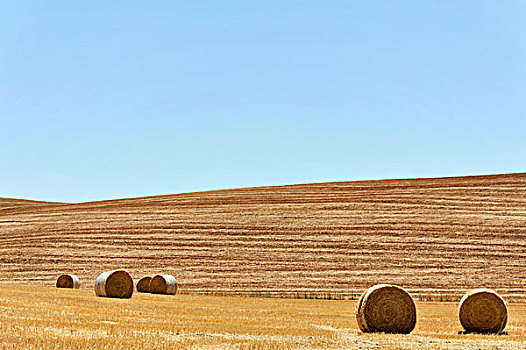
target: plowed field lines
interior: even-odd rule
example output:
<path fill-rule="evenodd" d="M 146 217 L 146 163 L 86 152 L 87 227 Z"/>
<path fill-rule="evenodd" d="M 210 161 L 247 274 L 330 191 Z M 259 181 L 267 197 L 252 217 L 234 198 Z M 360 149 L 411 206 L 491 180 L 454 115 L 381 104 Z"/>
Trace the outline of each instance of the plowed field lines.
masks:
<path fill-rule="evenodd" d="M 38 202 L 0 198 L 0 281 L 21 284 L 52 285 L 59 274 L 73 272 L 79 275 L 82 286 L 91 288 L 95 278 L 101 271 L 116 268 L 127 268 L 135 279 L 160 272 L 176 275 L 185 293 L 209 293 L 355 297 L 372 284 L 383 282 L 401 284 L 418 298 L 459 298 L 468 287 L 492 287 L 510 300 L 526 300 L 526 174 L 429 179 L 374 181 L 317 184 L 241 189 L 73 204 Z"/>

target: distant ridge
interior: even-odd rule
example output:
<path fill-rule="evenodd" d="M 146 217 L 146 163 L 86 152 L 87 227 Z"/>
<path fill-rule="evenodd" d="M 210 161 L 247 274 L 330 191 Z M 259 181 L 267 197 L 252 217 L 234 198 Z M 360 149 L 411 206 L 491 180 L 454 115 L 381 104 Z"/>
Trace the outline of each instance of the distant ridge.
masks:
<path fill-rule="evenodd" d="M 39 207 L 56 204 L 61 204 L 56 202 L 51 202 L 39 201 L 23 199 L 18 199 L 6 198 L 0 197 L 0 214 L 2 210 L 14 209 Z"/>
<path fill-rule="evenodd" d="M 0 201 L 15 201 L 31 203 L 52 204 L 68 204 L 77 205 L 98 203 L 118 201 L 122 201 L 166 197 L 181 196 L 195 194 L 202 194 L 218 192 L 229 192 L 246 190 L 269 189 L 287 187 L 293 187 L 317 185 L 328 185 L 347 184 L 351 183 L 356 184 L 382 183 L 389 182 L 415 181 L 438 180 L 479 179 L 477 178 L 490 179 L 493 177 L 497 178 L 521 176 L 526 176 L 526 172 L 522 172 L 518 173 L 507 173 L 501 174 L 479 175 L 453 176 L 434 177 L 410 178 L 384 179 L 362 180 L 339 181 L 319 182 L 296 184 L 291 184 L 235 188 L 208 190 L 190 192 L 186 192 L 171 194 L 162 194 L 158 195 L 121 198 L 108 199 L 80 202 L 64 202 L 42 201 L 36 200 L 0 197 Z"/>
<path fill-rule="evenodd" d="M 340 182 L 233 189 L 72 204 L 0 199 L 0 238 L 6 245 L 0 248 L 0 282 L 52 285 L 60 273 L 75 272 L 81 279 L 83 287 L 92 287 L 92 280 L 102 271 L 118 267 L 129 269 L 135 279 L 154 273 L 169 273 L 177 277 L 185 293 L 207 293 L 306 297 L 356 297 L 366 288 L 375 283 L 395 283 L 405 287 L 418 298 L 456 299 L 468 288 L 483 287 L 493 288 L 512 300 L 526 300 L 526 173 L 479 176 Z"/>

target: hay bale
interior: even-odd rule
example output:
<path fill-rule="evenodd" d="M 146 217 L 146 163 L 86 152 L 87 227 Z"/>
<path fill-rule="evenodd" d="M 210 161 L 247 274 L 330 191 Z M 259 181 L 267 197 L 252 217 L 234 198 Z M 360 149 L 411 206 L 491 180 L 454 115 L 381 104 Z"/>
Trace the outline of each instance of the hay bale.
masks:
<path fill-rule="evenodd" d="M 65 274 L 60 276 L 57 280 L 56 285 L 57 288 L 70 288 L 77 289 L 80 287 L 80 283 L 79 278 L 75 275 L 69 274 Z"/>
<path fill-rule="evenodd" d="M 143 293 L 149 293 L 150 291 L 149 285 L 152 278 L 148 276 L 146 277 L 144 277 L 139 280 L 136 286 L 137 291 Z"/>
<path fill-rule="evenodd" d="M 489 333 L 498 333 L 502 332 L 506 325 L 508 312 L 506 303 L 502 297 L 493 290 L 483 288 L 469 291 L 464 295 L 459 304 L 459 320 L 466 332 Z"/>
<path fill-rule="evenodd" d="M 95 292 L 97 296 L 101 297 L 124 298 L 131 298 L 134 288 L 134 284 L 132 279 L 129 273 L 123 270 L 114 270 L 112 271 L 108 271 L 101 274 L 97 277 L 95 284 Z"/>
<path fill-rule="evenodd" d="M 363 332 L 379 332 L 408 334 L 413 330 L 416 324 L 416 309 L 415 304 L 412 298 L 403 288 L 393 285 L 382 284 L 376 285 L 368 289 L 361 297 L 359 301 L 356 316 L 359 327 Z"/>
<path fill-rule="evenodd" d="M 177 291 L 178 287 L 175 278 L 171 275 L 155 275 L 151 280 L 149 286 L 150 292 L 156 294 L 166 294 L 175 295 Z"/>

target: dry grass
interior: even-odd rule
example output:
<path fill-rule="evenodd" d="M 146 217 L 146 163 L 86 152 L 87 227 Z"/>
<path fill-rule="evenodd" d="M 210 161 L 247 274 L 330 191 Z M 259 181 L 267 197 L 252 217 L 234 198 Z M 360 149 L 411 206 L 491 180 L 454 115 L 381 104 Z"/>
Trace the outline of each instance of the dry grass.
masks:
<path fill-rule="evenodd" d="M 134 348 L 169 349 L 333 349 L 341 348 L 386 349 L 428 348 L 435 349 L 518 349 L 526 339 L 526 304 L 510 304 L 510 319 L 506 330 L 510 335 L 457 335 L 461 328 L 457 316 L 457 303 L 421 302 L 417 303 L 419 319 L 415 331 L 409 335 L 363 334 L 358 329 L 355 318 L 356 301 L 342 301 L 199 296 L 183 295 L 175 297 L 145 294 L 137 294 L 128 300 L 97 298 L 92 291 L 20 286 L 0 285 L 0 349 L 130 349 Z"/>
<path fill-rule="evenodd" d="M 526 174 L 431 179 L 348 182 L 232 190 L 77 204 L 54 204 L 0 199 L 0 282 L 52 286 L 59 271 L 75 270 L 82 282 L 83 288 L 90 288 L 99 272 L 125 267 L 135 279 L 158 271 L 175 276 L 183 292 L 194 293 L 258 294 L 275 296 L 300 295 L 340 298 L 358 298 L 363 291 L 378 282 L 403 286 L 417 299 L 425 298 L 458 300 L 469 289 L 484 287 L 494 289 L 507 300 L 526 300 Z"/>

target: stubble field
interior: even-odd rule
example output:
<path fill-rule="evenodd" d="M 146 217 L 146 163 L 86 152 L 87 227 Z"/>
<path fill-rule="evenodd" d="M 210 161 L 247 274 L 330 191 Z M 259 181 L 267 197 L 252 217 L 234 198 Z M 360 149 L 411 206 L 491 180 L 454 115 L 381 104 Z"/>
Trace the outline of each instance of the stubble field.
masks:
<path fill-rule="evenodd" d="M 135 279 L 155 273 L 168 273 L 177 277 L 182 293 L 205 294 L 339 298 L 355 299 L 367 288 L 376 283 L 394 283 L 404 287 L 420 300 L 458 300 L 468 288 L 483 287 L 495 288 L 507 301 L 526 301 L 526 174 L 427 179 L 348 182 L 228 190 L 75 204 L 47 203 L 7 199 L 0 200 L 0 282 L 24 285 L 52 286 L 60 273 L 76 273 L 84 286 L 91 288 L 96 276 L 103 271 L 118 268 L 127 269 Z"/>
<path fill-rule="evenodd" d="M 228 190 L 75 204 L 38 202 L 14 199 L 0 199 L 0 342 L 2 349 L 85 349 L 174 348 L 217 349 L 338 349 L 419 348 L 442 349 L 520 349 L 526 347 L 526 174 L 427 179 L 347 182 Z M 367 288 L 376 283 L 393 283 L 403 286 L 417 299 L 418 323 L 412 335 L 361 334 L 355 320 L 356 298 Z M 505 335 L 458 335 L 457 302 L 468 288 L 492 287 L 509 302 L 510 316 Z M 181 288 L 177 297 L 135 294 L 131 300 L 95 298 L 92 284 L 99 273 L 116 268 L 126 268 L 136 281 L 147 274 L 166 273 L 176 276 Z M 56 290 L 53 285 L 61 273 L 74 273 L 80 277 L 82 290 Z"/>
<path fill-rule="evenodd" d="M 447 302 L 417 302 L 418 319 L 417 327 L 410 335 L 370 334 L 360 333 L 355 320 L 356 301 L 229 297 L 194 295 L 164 296 L 137 293 L 129 300 L 97 298 L 92 290 L 67 290 L 48 287 L 34 287 L 0 284 L 0 349 L 250 349 L 487 349 L 523 349 L 526 343 L 526 304 L 514 303 L 510 305 L 510 316 L 507 328 L 508 335 L 459 335 L 460 326 L 457 316 L 457 303 Z"/>

